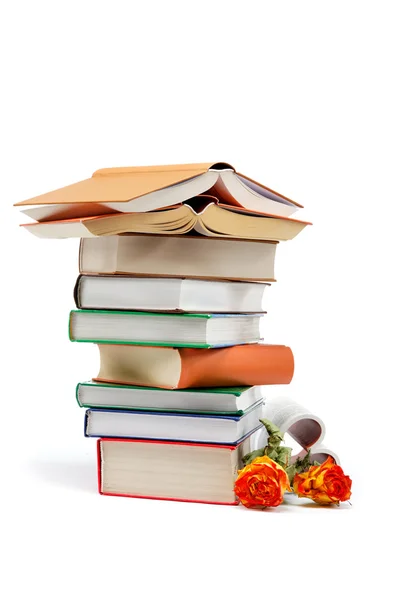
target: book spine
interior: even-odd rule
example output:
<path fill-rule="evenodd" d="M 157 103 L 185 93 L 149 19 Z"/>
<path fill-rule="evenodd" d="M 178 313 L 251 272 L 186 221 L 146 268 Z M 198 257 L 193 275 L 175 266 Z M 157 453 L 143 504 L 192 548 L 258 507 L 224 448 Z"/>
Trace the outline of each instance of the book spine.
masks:
<path fill-rule="evenodd" d="M 102 459 L 101 448 L 102 440 L 101 438 L 97 440 L 97 465 L 98 485 L 98 490 L 100 494 L 103 494 L 102 489 Z"/>
<path fill-rule="evenodd" d="M 290 383 L 294 372 L 294 358 L 291 350 L 288 346 L 255 344 L 225 348 L 204 350 L 185 348 L 179 348 L 182 366 L 180 379 L 177 388 L 200 387 L 213 387 L 246 385 L 277 385 Z"/>
<path fill-rule="evenodd" d="M 89 415 L 91 409 L 89 409 L 85 411 L 84 422 L 84 436 L 87 437 L 91 437 L 93 436 L 89 436 L 87 432 L 87 427 L 88 423 Z M 98 437 L 96 436 L 95 436 L 93 437 Z"/>
<path fill-rule="evenodd" d="M 82 384 L 78 383 L 75 390 L 75 395 L 77 402 L 79 406 L 79 407 L 83 407 L 83 406 L 80 400 L 79 394 L 81 387 L 81 385 Z"/>
<path fill-rule="evenodd" d="M 75 304 L 78 309 L 81 309 L 80 294 L 80 285 L 82 277 L 82 275 L 79 275 L 76 281 L 73 292 L 73 297 Z"/>

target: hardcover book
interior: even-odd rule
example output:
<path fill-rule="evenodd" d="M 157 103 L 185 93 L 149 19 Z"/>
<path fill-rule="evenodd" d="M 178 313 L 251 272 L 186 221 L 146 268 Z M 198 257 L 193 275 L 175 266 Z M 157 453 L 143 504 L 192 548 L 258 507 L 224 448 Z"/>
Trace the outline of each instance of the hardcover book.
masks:
<path fill-rule="evenodd" d="M 80 274 L 127 274 L 148 276 L 183 277 L 206 279 L 249 281 L 274 281 L 274 268 L 277 243 L 273 242 L 238 240 L 192 236 L 153 235 L 131 234 L 132 235 L 109 236 L 81 239 L 79 258 Z"/>
<path fill-rule="evenodd" d="M 128 276 L 80 275 L 77 280 L 74 292 L 76 306 L 81 309 L 102 309 L 144 311 L 211 313 L 261 313 L 265 310 L 264 301 L 271 284 L 224 281 L 215 281 L 175 278 L 167 278 Z"/>
<path fill-rule="evenodd" d="M 149 439 L 235 445 L 262 426 L 260 420 L 262 413 L 262 401 L 254 405 L 241 416 L 186 414 L 167 412 L 100 409 L 90 409 L 86 410 L 84 432 L 86 437 L 131 438 Z"/>
<path fill-rule="evenodd" d="M 121 345 L 99 344 L 100 358 L 100 370 L 95 380 L 121 384 L 172 389 L 183 388 L 202 388 L 236 386 L 251 386 L 290 383 L 294 370 L 294 361 L 291 349 L 287 346 L 255 344 L 240 345 L 224 348 L 206 349 L 156 347 L 132 345 Z"/>
<path fill-rule="evenodd" d="M 70 313 L 69 331 L 71 340 L 83 342 L 126 344 L 137 344 L 142 345 L 198 347 L 207 348 L 260 342 L 260 321 L 261 315 L 253 314 L 248 315 L 240 314 L 191 314 L 158 313 L 92 310 L 75 310 Z"/>
<path fill-rule="evenodd" d="M 98 439 L 98 478 L 99 492 L 104 495 L 119 496 L 220 504 L 239 504 L 234 491 L 234 485 L 238 470 L 242 465 L 242 457 L 252 449 L 251 435 L 242 442 L 235 446 L 204 444 L 193 444 L 173 442 L 161 442 L 150 440 Z"/>
<path fill-rule="evenodd" d="M 110 384 L 92 381 L 78 383 L 76 390 L 76 398 L 80 407 L 91 408 L 103 408 L 164 411 L 180 412 L 185 413 L 189 412 L 209 414 L 228 414 L 240 416 L 253 405 L 263 399 L 263 394 L 260 386 L 246 387 L 210 388 L 211 389 L 200 388 L 196 389 L 192 388 L 181 390 L 168 390 L 155 388 Z"/>

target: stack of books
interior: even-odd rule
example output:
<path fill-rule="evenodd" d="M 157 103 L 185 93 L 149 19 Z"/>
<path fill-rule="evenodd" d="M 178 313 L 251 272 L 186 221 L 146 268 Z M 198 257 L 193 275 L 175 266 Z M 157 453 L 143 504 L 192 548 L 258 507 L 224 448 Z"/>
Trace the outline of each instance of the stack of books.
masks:
<path fill-rule="evenodd" d="M 77 403 L 85 409 L 85 436 L 98 438 L 99 490 L 101 494 L 228 504 L 235 504 L 234 483 L 243 455 L 250 451 L 252 438 L 261 426 L 264 385 L 290 383 L 295 365 L 289 346 L 264 344 L 259 334 L 268 288 L 274 277 L 274 264 L 278 242 L 294 238 L 308 223 L 290 217 L 300 206 L 287 198 L 239 174 L 228 163 L 109 169 L 98 170 L 92 178 L 18 204 L 32 206 L 23 211 L 36 221 L 24 227 L 40 237 L 80 237 L 79 274 L 74 292 L 77 309 L 70 312 L 70 340 L 98 345 L 101 366 L 96 377 L 77 386 Z"/>

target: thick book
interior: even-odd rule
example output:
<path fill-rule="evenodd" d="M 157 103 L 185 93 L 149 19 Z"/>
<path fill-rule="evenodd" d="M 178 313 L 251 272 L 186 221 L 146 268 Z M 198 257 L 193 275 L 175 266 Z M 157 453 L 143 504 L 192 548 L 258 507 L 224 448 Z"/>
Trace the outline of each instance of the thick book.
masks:
<path fill-rule="evenodd" d="M 37 221 L 74 218 L 118 212 L 128 213 L 135 212 L 145 212 L 177 204 L 207 192 L 216 197 L 223 203 L 280 216 L 291 216 L 301 205 L 255 181 L 236 172 L 232 166 L 226 163 L 203 163 L 196 164 L 138 167 L 109 168 L 97 170 L 90 178 L 15 204 L 26 209 L 22 211 Z"/>
<path fill-rule="evenodd" d="M 252 448 L 252 435 L 241 443 L 234 446 L 153 441 L 149 440 L 99 439 L 97 446 L 98 468 L 98 488 L 100 493 L 105 495 L 219 504 L 239 504 L 234 489 L 238 469 L 242 468 L 242 459 Z"/>
<path fill-rule="evenodd" d="M 84 432 L 86 437 L 129 438 L 133 438 L 204 443 L 236 445 L 251 433 L 262 427 L 260 420 L 262 413 L 262 400 L 249 409 L 241 416 L 217 415 L 185 414 L 166 412 L 100 409 L 88 409 L 85 414 Z"/>
<path fill-rule="evenodd" d="M 178 346 L 198 348 L 208 348 L 250 343 L 256 343 L 260 341 L 260 320 L 263 315 L 251 314 L 209 314 L 183 313 L 185 314 L 123 311 L 85 310 L 74 310 L 70 312 L 69 329 L 71 341 L 96 343 L 135 344 L 150 346 Z"/>
<path fill-rule="evenodd" d="M 131 410 L 164 411 L 180 412 L 184 413 L 193 412 L 201 414 L 230 414 L 240 416 L 253 405 L 263 399 L 261 386 L 200 389 L 169 390 L 154 388 L 103 383 L 92 381 L 78 383 L 76 390 L 76 398 L 80 407 L 91 408 L 107 408 Z"/>
<path fill-rule="evenodd" d="M 309 223 L 287 217 L 275 217 L 269 214 L 251 211 L 241 208 L 218 204 L 217 199 L 210 197 L 205 207 L 201 205 L 195 208 L 190 204 L 182 204 L 166 209 L 142 213 L 118 213 L 110 215 L 91 216 L 75 219 L 50 221 L 30 223 L 22 225 L 26 230 L 40 238 L 60 239 L 65 238 L 85 238 L 132 233 L 155 234 L 185 234 L 192 231 L 207 237 L 222 237 L 280 241 L 287 241 L 292 239 L 300 233 Z M 201 204 L 205 202 L 203 197 Z"/>
<path fill-rule="evenodd" d="M 79 258 L 79 269 L 81 274 L 129 274 L 149 276 L 183 277 L 207 279 L 250 281 L 274 281 L 274 268 L 277 243 L 273 242 L 237 240 L 188 236 L 172 236 L 132 234 L 133 235 L 110 236 L 81 239 Z"/>
<path fill-rule="evenodd" d="M 171 312 L 218 313 L 262 313 L 265 308 L 265 300 L 270 284 L 243 282 L 196 280 L 193 279 L 122 276 L 112 276 L 80 275 L 77 280 L 74 292 L 76 306 L 81 309 L 127 310 Z"/>
<path fill-rule="evenodd" d="M 156 387 L 170 389 L 222 387 L 233 386 L 249 386 L 290 383 L 294 370 L 294 361 L 291 349 L 287 346 L 277 345 L 250 344 L 214 349 L 173 348 L 130 345 L 121 345 L 99 344 L 100 358 L 100 370 L 95 380 L 106 382 L 149 387 Z"/>

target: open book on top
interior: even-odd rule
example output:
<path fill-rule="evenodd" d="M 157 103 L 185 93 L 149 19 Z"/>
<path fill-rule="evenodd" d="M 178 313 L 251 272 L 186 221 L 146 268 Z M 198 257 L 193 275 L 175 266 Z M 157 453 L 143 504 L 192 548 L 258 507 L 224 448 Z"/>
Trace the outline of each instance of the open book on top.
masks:
<path fill-rule="evenodd" d="M 90 178 L 15 204 L 24 208 L 23 212 L 36 221 L 61 220 L 113 213 L 147 212 L 184 202 L 191 198 L 208 192 L 217 198 L 224 204 L 240 207 L 277 216 L 291 216 L 301 205 L 239 173 L 229 164 L 220 162 L 196 164 L 111 168 L 97 170 Z"/>
<path fill-rule="evenodd" d="M 308 223 L 286 217 L 278 217 L 233 206 L 219 204 L 217 198 L 203 194 L 182 204 L 150 212 L 134 213 L 119 213 L 73 219 L 31 223 L 23 225 L 28 231 L 41 238 L 82 238 L 129 233 L 158 234 L 186 234 L 193 230 L 199 234 L 209 237 L 227 237 L 279 241 L 286 241 L 294 238 Z"/>

